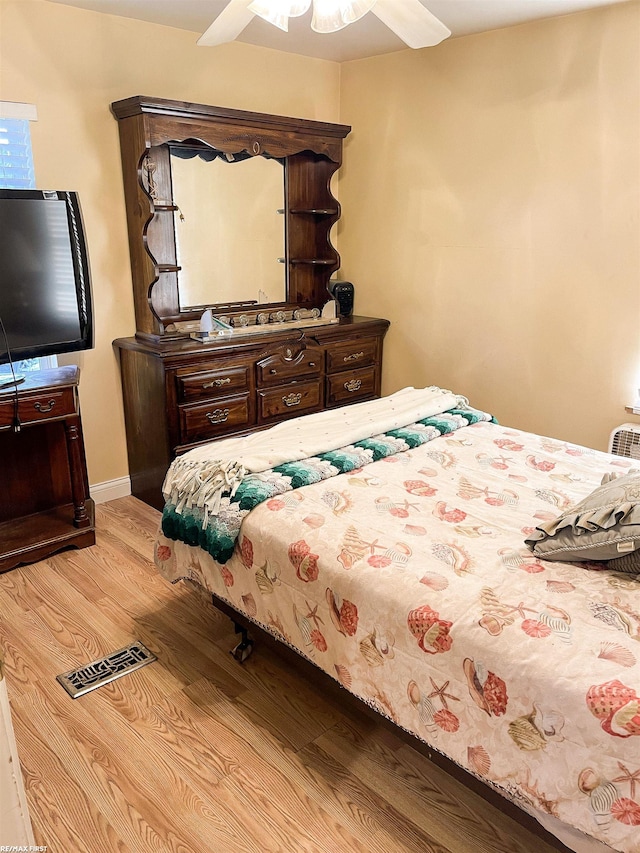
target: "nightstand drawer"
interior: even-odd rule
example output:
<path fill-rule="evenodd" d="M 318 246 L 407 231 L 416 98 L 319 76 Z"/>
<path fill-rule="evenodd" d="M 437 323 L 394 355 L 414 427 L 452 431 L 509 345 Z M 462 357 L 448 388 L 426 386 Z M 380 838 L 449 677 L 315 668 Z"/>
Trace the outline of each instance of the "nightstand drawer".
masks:
<path fill-rule="evenodd" d="M 21 394 L 18 385 L 18 417 L 22 426 L 43 421 L 65 417 L 76 413 L 76 400 L 73 388 L 54 388 L 38 394 Z M 0 405 L 0 428 L 14 425 L 15 407 L 15 396 L 4 396 Z"/>
<path fill-rule="evenodd" d="M 329 373 L 363 367 L 375 364 L 377 360 L 377 338 L 364 338 L 353 342 L 342 343 L 327 349 L 327 372 Z"/>
<path fill-rule="evenodd" d="M 322 401 L 322 390 L 319 382 L 308 382 L 306 383 L 294 383 L 272 389 L 258 391 L 258 406 L 260 420 L 264 421 L 289 415 L 304 414 L 319 408 Z"/>
<path fill-rule="evenodd" d="M 208 398 L 214 398 L 219 394 L 228 395 L 233 392 L 248 391 L 250 386 L 250 364 L 236 364 L 227 366 L 221 365 L 211 369 L 181 374 L 177 374 L 176 379 L 178 391 L 178 400 L 186 402 Z"/>
<path fill-rule="evenodd" d="M 205 403 L 180 407 L 181 443 L 185 444 L 189 442 L 214 437 L 231 429 L 241 429 L 252 424 L 252 412 L 249 394 L 235 397 L 224 397 Z"/>
<path fill-rule="evenodd" d="M 360 370 L 354 370 L 327 377 L 327 407 L 375 396 L 376 386 L 376 367 L 371 367 Z"/>

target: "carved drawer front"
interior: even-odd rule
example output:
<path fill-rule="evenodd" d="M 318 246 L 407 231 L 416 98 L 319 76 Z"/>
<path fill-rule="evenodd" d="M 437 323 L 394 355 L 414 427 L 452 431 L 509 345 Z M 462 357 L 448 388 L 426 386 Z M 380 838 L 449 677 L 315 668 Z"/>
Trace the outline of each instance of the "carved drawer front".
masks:
<path fill-rule="evenodd" d="M 320 407 L 322 399 L 322 395 L 320 382 L 307 382 L 303 383 L 294 383 L 276 388 L 258 391 L 258 404 L 259 416 L 262 421 L 307 413 Z"/>
<path fill-rule="evenodd" d="M 376 367 L 371 367 L 360 370 L 355 370 L 333 375 L 327 377 L 327 406 L 346 403 L 374 396 L 376 387 Z"/>
<path fill-rule="evenodd" d="M 197 372 L 181 373 L 177 374 L 178 396 L 180 401 L 189 402 L 195 400 L 216 397 L 220 395 L 228 396 L 230 393 L 249 390 L 250 384 L 250 364 L 237 364 L 231 365 L 217 365 Z"/>
<path fill-rule="evenodd" d="M 324 353 L 322 349 L 317 347 L 309 347 L 300 351 L 296 354 L 294 349 L 285 346 L 276 353 L 257 362 L 257 380 L 259 386 L 279 384 L 296 379 L 320 376 L 323 370 L 324 360 Z"/>
<path fill-rule="evenodd" d="M 251 424 L 251 408 L 249 395 L 242 395 L 233 397 L 221 397 L 215 400 L 204 403 L 180 407 L 181 443 L 214 437 L 231 430 L 240 429 Z"/>
<path fill-rule="evenodd" d="M 22 426 L 56 418 L 76 414 L 76 402 L 73 388 L 52 389 L 39 394 L 26 395 L 18 393 L 18 417 Z M 0 428 L 14 425 L 15 407 L 15 397 L 4 398 L 0 406 Z"/>
<path fill-rule="evenodd" d="M 377 360 L 377 338 L 364 338 L 359 340 L 338 344 L 327 348 L 327 372 L 329 373 L 363 367 L 375 364 Z"/>

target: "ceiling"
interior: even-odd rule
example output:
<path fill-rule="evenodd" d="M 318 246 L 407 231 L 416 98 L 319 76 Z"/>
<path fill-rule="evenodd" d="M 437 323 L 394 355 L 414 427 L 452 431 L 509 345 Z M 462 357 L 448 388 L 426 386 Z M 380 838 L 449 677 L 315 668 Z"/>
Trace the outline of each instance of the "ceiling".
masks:
<path fill-rule="evenodd" d="M 238 40 L 244 42 L 292 53 L 296 53 L 339 62 L 406 49 L 406 45 L 371 13 L 337 33 L 326 35 L 314 33 L 310 27 L 311 12 L 301 17 L 290 19 L 288 33 L 283 32 L 256 16 L 242 33 Z M 519 24 L 532 20 L 568 14 L 596 7 L 609 5 L 629 0 L 420 0 L 423 4 L 451 30 L 452 38 Z M 61 4 L 183 29 L 201 35 L 227 5 L 227 0 L 48 0 Z M 202 47 L 201 50 L 216 50 L 216 47 Z"/>

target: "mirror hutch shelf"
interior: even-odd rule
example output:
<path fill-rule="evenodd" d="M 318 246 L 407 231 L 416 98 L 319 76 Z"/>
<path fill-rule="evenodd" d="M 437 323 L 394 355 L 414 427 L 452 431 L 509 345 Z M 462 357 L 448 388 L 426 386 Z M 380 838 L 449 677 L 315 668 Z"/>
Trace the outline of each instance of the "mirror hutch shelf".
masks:
<path fill-rule="evenodd" d="M 136 323 L 136 336 L 115 340 L 120 359 L 132 494 L 161 509 L 161 487 L 168 465 L 176 455 L 212 439 L 251 432 L 291 417 L 380 396 L 383 339 L 389 324 L 387 320 L 355 316 L 315 317 L 331 299 L 327 284 L 341 262 L 329 234 L 342 213 L 329 184 L 342 162 L 342 143 L 351 128 L 347 126 L 134 95 L 111 105 L 119 127 Z M 247 211 L 263 188 L 242 179 L 243 161 L 259 157 L 282 164 L 282 192 L 272 200 L 282 206 L 261 215 L 277 214 L 281 223 L 283 255 L 271 260 L 282 272 L 282 301 L 271 302 L 261 280 L 233 282 L 233 258 L 251 252 L 268 229 Z M 246 229 L 224 231 L 226 205 L 206 196 L 194 208 L 203 212 L 189 227 L 201 228 L 197 260 L 180 247 L 181 191 L 172 165 L 176 154 L 187 161 L 180 173 L 189 172 L 189 162 L 200 160 L 227 174 L 234 207 L 247 210 Z M 200 278 L 206 270 L 206 300 L 190 306 L 179 281 L 188 265 Z M 232 328 L 230 333 L 203 341 L 193 339 L 205 308 Z"/>

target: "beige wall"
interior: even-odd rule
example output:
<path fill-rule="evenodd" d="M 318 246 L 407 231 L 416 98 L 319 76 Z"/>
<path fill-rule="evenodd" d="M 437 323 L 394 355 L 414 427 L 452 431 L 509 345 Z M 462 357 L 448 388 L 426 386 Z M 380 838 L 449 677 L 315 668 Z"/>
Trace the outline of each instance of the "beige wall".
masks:
<path fill-rule="evenodd" d="M 384 392 L 406 385 L 439 384 L 467 395 L 477 405 L 493 412 L 504 423 L 605 449 L 611 428 L 635 417 L 624 412 L 640 381 L 640 4 L 635 2 L 445 42 L 430 50 L 401 52 L 342 65 L 341 120 L 352 125 L 340 182 L 342 275 L 356 284 L 356 311 L 387 317 L 393 322 L 386 343 Z"/>
<path fill-rule="evenodd" d="M 135 330 L 117 124 L 108 107 L 114 100 L 141 94 L 328 121 L 339 120 L 339 64 L 276 52 L 238 43 L 215 48 L 197 48 L 194 33 L 101 14 L 38 0 L 0 0 L 0 100 L 35 103 L 39 120 L 31 128 L 38 188 L 79 190 L 91 260 L 96 330 L 95 350 L 59 359 L 63 362 L 81 364 L 80 394 L 90 483 L 96 485 L 128 475 L 119 372 L 111 344 L 114 338 L 133 334 Z"/>
<path fill-rule="evenodd" d="M 439 384 L 467 394 L 475 404 L 493 411 L 502 422 L 603 448 L 611 427 L 632 417 L 622 409 L 640 383 L 640 2 L 445 42 L 435 49 L 402 52 L 341 65 L 236 43 L 218 48 L 196 48 L 195 34 L 36 0 L 0 0 L 0 99 L 36 103 L 39 119 L 31 128 L 39 187 L 80 191 L 91 258 L 96 320 L 96 349 L 64 360 L 82 366 L 81 396 L 90 481 L 94 485 L 127 475 L 127 464 L 119 377 L 111 340 L 135 332 L 117 128 L 108 104 L 129 95 L 144 94 L 351 124 L 340 182 L 343 217 L 338 234 L 343 265 L 340 275 L 355 281 L 357 311 L 390 318 L 383 388 L 388 393 L 406 384 Z"/>

